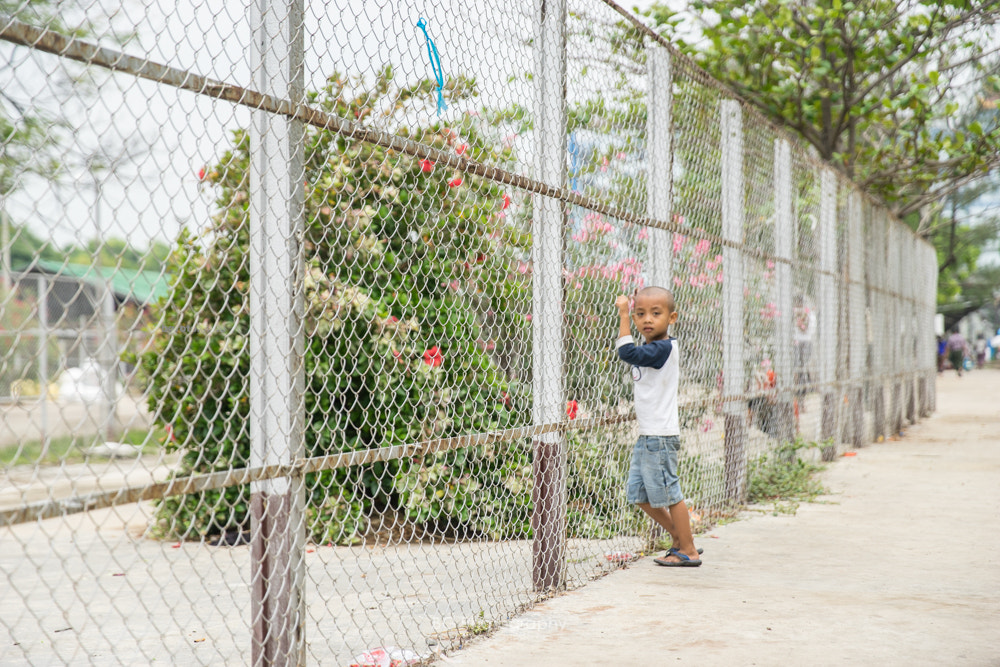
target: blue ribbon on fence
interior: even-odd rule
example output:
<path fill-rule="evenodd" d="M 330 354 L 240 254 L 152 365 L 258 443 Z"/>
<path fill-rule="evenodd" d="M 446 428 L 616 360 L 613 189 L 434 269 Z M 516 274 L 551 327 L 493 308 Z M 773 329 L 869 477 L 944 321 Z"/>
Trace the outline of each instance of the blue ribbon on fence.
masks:
<path fill-rule="evenodd" d="M 428 55 L 432 69 L 438 84 L 437 113 L 440 117 L 441 111 L 448 109 L 443 97 L 443 87 L 444 83 L 443 72 L 440 60 L 436 46 L 427 31 L 427 25 L 424 19 L 420 18 L 417 23 L 416 26 L 423 31 L 426 40 Z"/>

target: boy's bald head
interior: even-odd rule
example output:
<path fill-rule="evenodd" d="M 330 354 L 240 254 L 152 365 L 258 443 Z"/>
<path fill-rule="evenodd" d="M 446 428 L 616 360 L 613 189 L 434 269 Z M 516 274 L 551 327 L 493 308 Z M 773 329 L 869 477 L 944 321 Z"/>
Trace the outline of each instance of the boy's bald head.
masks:
<path fill-rule="evenodd" d="M 675 302 L 674 297 L 671 291 L 661 287 L 655 286 L 650 286 L 639 290 L 636 294 L 637 298 L 642 297 L 662 302 L 670 313 L 675 312 Z"/>

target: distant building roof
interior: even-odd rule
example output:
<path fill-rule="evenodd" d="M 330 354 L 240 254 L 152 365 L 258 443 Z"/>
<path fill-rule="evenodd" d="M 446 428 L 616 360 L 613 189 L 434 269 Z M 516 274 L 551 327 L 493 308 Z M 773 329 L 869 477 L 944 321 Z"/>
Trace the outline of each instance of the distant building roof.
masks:
<path fill-rule="evenodd" d="M 164 272 L 150 271 L 143 271 L 113 267 L 101 267 L 90 265 L 73 264 L 39 259 L 34 263 L 40 270 L 46 273 L 76 278 L 92 284 L 96 284 L 109 279 L 115 296 L 122 301 L 131 301 L 143 306 L 149 305 L 168 293 L 169 287 L 170 275 Z"/>

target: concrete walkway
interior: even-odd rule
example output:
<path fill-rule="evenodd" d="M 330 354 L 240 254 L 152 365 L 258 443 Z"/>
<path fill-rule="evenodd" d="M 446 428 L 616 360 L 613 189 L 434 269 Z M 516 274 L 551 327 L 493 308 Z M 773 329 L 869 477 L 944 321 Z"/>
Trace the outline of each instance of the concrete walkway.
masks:
<path fill-rule="evenodd" d="M 987 369 L 956 378 L 952 371 L 938 379 L 938 413 L 908 430 L 903 439 L 863 447 L 855 457 L 841 457 L 822 474 L 830 493 L 815 504 L 802 505 L 796 516 L 747 513 L 744 520 L 717 527 L 697 542 L 705 548 L 704 565 L 697 569 L 661 569 L 649 557 L 576 591 L 549 600 L 463 650 L 441 659 L 438 664 L 505 666 L 546 665 L 835 665 L 1000 665 L 1000 371 Z"/>

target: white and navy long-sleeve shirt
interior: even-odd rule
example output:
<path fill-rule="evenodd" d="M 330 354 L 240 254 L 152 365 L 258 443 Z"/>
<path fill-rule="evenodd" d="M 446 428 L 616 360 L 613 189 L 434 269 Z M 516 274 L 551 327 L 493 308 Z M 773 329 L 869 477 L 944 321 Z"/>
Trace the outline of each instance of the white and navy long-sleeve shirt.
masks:
<path fill-rule="evenodd" d="M 665 436 L 680 435 L 678 412 L 679 354 L 677 340 L 673 338 L 652 341 L 637 347 L 632 336 L 623 336 L 616 341 L 616 349 L 620 358 L 632 366 L 632 375 L 634 382 L 634 403 L 640 435 L 661 435 Z"/>

